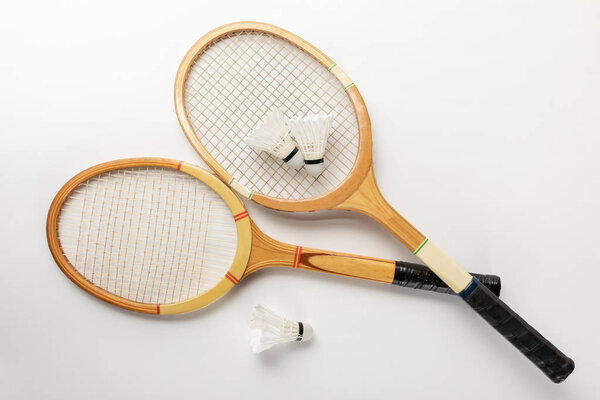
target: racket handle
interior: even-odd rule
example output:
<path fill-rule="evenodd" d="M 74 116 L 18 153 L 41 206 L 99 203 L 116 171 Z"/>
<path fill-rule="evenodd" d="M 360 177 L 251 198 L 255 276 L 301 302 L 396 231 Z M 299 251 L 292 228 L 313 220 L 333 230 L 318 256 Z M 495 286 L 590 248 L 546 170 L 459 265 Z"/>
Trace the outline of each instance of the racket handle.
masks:
<path fill-rule="evenodd" d="M 400 286 L 449 294 L 455 294 L 455 292 L 451 289 L 436 275 L 427 267 L 423 265 L 399 261 L 395 261 L 395 271 L 393 284 Z M 493 293 L 498 297 L 501 289 L 501 281 L 499 276 L 493 275 L 488 275 L 472 273 L 471 275 L 475 277 Z"/>
<path fill-rule="evenodd" d="M 574 369 L 574 361 L 566 356 L 495 295 L 474 277 L 470 284 L 459 294 L 465 301 L 469 305 L 503 336 L 545 373 L 553 382 L 559 383 L 566 379 Z"/>

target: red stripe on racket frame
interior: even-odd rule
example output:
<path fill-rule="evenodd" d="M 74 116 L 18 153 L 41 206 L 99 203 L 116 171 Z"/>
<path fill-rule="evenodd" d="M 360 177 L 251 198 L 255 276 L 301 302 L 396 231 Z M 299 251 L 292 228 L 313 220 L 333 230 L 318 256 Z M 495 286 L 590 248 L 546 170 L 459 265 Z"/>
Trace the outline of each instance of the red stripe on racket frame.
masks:
<path fill-rule="evenodd" d="M 299 268 L 301 254 L 302 252 L 302 247 L 300 246 L 296 246 L 296 250 L 293 264 L 293 268 Z"/>
<path fill-rule="evenodd" d="M 158 304 L 156 305 L 157 309 L 157 314 L 160 314 L 160 304 Z"/>
<path fill-rule="evenodd" d="M 183 161 L 180 161 L 177 167 L 177 170 L 181 170 L 182 165 Z"/>
<path fill-rule="evenodd" d="M 226 275 L 225 275 L 234 285 L 238 283 L 240 281 L 228 271 Z"/>
<path fill-rule="evenodd" d="M 242 212 L 233 216 L 234 217 L 234 221 L 236 221 L 236 222 L 249 216 L 247 211 L 243 211 L 245 212 Z"/>

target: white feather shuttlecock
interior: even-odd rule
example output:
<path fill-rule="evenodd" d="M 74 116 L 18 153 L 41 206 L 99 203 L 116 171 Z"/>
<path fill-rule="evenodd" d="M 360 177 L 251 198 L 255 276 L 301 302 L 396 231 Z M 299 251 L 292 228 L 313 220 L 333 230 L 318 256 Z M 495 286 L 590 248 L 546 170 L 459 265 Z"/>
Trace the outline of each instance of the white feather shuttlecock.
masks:
<path fill-rule="evenodd" d="M 313 331 L 311 326 L 305 323 L 297 321 L 293 321 L 279 315 L 266 307 L 258 304 L 254 309 L 252 318 L 250 322 L 250 329 L 251 335 L 250 339 L 252 350 L 257 354 L 278 344 L 296 341 L 307 341 L 311 339 L 313 335 Z"/>
<path fill-rule="evenodd" d="M 291 167 L 296 169 L 300 169 L 303 163 L 303 159 L 290 134 L 290 129 L 286 123 L 282 112 L 279 108 L 274 108 L 268 113 L 267 113 L 261 122 L 249 135 L 244 138 L 245 143 L 257 151 L 264 151 L 282 160 Z"/>
<path fill-rule="evenodd" d="M 305 167 L 308 173 L 313 176 L 318 176 L 324 171 L 324 154 L 326 150 L 328 138 L 330 134 L 333 119 L 330 115 L 321 114 L 319 115 L 313 115 L 302 118 L 293 118 L 288 121 L 291 131 L 291 135 L 295 140 L 305 160 Z"/>

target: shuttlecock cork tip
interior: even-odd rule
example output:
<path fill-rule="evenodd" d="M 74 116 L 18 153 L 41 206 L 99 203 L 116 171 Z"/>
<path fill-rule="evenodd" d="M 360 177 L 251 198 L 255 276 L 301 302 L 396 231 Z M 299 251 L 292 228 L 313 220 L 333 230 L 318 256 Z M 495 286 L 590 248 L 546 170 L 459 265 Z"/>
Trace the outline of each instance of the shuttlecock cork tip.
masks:
<path fill-rule="evenodd" d="M 294 149 L 287 157 L 282 160 L 287 163 L 287 165 L 291 167 L 291 168 L 298 169 L 302 168 L 304 161 L 302 154 L 300 152 L 297 147 L 294 147 Z"/>
<path fill-rule="evenodd" d="M 306 323 L 302 322 L 298 322 L 299 326 L 299 332 L 297 341 L 307 341 L 313 338 L 313 330 L 312 326 Z"/>
<path fill-rule="evenodd" d="M 317 177 L 323 172 L 325 167 L 324 160 L 324 154 L 326 150 L 328 138 L 330 134 L 332 123 L 332 117 L 324 114 L 318 115 L 310 115 L 303 118 L 293 118 L 288 121 L 291 131 L 291 135 L 296 141 L 298 147 L 303 154 L 306 172 L 310 175 Z"/>
<path fill-rule="evenodd" d="M 320 175 L 323 172 L 324 168 L 324 159 L 320 159 L 319 163 L 312 164 L 306 163 L 306 161 L 313 161 L 311 160 L 307 160 L 305 161 L 305 168 L 307 173 L 312 176 L 316 177 Z"/>

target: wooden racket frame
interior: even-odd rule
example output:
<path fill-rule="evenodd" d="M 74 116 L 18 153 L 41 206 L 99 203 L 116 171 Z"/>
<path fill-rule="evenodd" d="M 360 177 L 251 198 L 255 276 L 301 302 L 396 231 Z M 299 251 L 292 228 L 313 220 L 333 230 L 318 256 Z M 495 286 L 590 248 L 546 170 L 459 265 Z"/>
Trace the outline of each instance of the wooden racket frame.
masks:
<path fill-rule="evenodd" d="M 517 314 L 482 285 L 407 221 L 389 205 L 378 189 L 373 171 L 371 150 L 372 142 L 370 123 L 365 104 L 354 83 L 331 59 L 302 39 L 280 28 L 267 24 L 252 22 L 242 22 L 223 26 L 210 32 L 199 40 L 186 55 L 179 68 L 175 84 L 175 101 L 177 114 L 181 125 L 188 139 L 207 164 L 227 183 L 232 178 L 212 157 L 197 138 L 187 118 L 183 101 L 184 85 L 187 73 L 196 58 L 209 45 L 223 36 L 240 31 L 252 31 L 268 33 L 290 42 L 316 59 L 339 80 L 353 105 L 359 128 L 358 154 L 353 166 L 347 177 L 335 188 L 317 197 L 299 200 L 278 199 L 250 191 L 248 197 L 264 206 L 285 211 L 310 211 L 320 209 L 343 209 L 362 213 L 377 221 L 394 235 L 455 292 L 461 296 L 470 307 L 484 318 L 487 322 L 548 376 L 555 383 L 562 382 L 574 370 L 574 362 L 553 345 Z"/>
<path fill-rule="evenodd" d="M 370 121 L 365 104 L 356 86 L 337 64 L 319 50 L 301 38 L 281 28 L 269 24 L 257 22 L 237 22 L 222 26 L 211 31 L 198 40 L 186 54 L 179 67 L 175 82 L 175 108 L 181 126 L 190 143 L 213 171 L 225 182 L 233 182 L 232 177 L 211 155 L 202 144 L 195 133 L 186 115 L 184 100 L 185 81 L 188 73 L 197 58 L 215 41 L 237 32 L 251 32 L 266 33 L 283 39 L 309 54 L 326 68 L 337 78 L 349 97 L 354 109 L 359 129 L 358 153 L 352 168 L 346 178 L 335 188 L 321 195 L 306 199 L 284 199 L 268 196 L 256 191 L 252 192 L 249 198 L 266 207 L 283 211 L 312 211 L 324 209 L 340 209 L 358 212 L 368 216 L 380 223 L 426 264 L 453 290 L 458 293 L 465 289 L 473 277 L 454 262 L 395 210 L 385 199 L 378 188 L 373 170 L 372 153 L 372 139 Z"/>
<path fill-rule="evenodd" d="M 250 31 L 270 34 L 285 40 L 311 55 L 325 67 L 329 69 L 335 64 L 329 57 L 301 38 L 281 28 L 269 24 L 257 22 L 237 22 L 222 26 L 211 31 L 198 40 L 187 53 L 181 63 L 177 73 L 175 84 L 175 102 L 176 112 L 181 126 L 187 138 L 195 149 L 210 167 L 223 181 L 228 182 L 233 178 L 211 155 L 204 147 L 196 135 L 186 115 L 183 95 L 186 76 L 197 58 L 213 43 L 223 37 L 237 32 Z M 269 208 L 286 211 L 310 211 L 321 209 L 334 208 L 356 191 L 367 175 L 372 162 L 371 149 L 371 131 L 369 118 L 365 104 L 358 90 L 354 85 L 346 90 L 356 113 L 359 132 L 359 140 L 357 156 L 351 171 L 341 184 L 332 190 L 319 196 L 308 199 L 290 200 L 267 196 L 257 191 L 253 193 L 252 200 Z M 341 70 L 340 76 L 346 76 Z"/>
<path fill-rule="evenodd" d="M 50 207 L 47 220 L 47 237 L 50 250 L 57 264 L 69 279 L 89 293 L 107 302 L 132 311 L 154 314 L 171 314 L 187 312 L 206 306 L 226 294 L 239 281 L 251 274 L 268 267 L 285 267 L 309 270 L 393 284 L 395 271 L 395 261 L 335 252 L 329 252 L 282 243 L 266 235 L 252 222 L 243 204 L 234 192 L 216 176 L 206 170 L 192 164 L 164 158 L 151 158 L 147 157 L 116 160 L 96 165 L 81 172 L 72 178 L 59 190 Z M 62 208 L 69 195 L 82 183 L 100 174 L 119 169 L 137 167 L 162 167 L 185 172 L 210 186 L 227 204 L 233 216 L 241 215 L 241 218 L 235 218 L 237 230 L 237 249 L 231 266 L 226 275 L 230 275 L 236 283 L 224 276 L 215 287 L 200 295 L 182 302 L 166 304 L 150 304 L 136 302 L 116 295 L 96 286 L 79 273 L 63 254 L 58 235 L 58 220 Z"/>
<path fill-rule="evenodd" d="M 123 308 L 138 312 L 154 314 L 170 314 L 186 312 L 203 307 L 221 297 L 233 287 L 234 283 L 225 276 L 214 287 L 200 295 L 182 302 L 166 304 L 150 304 L 136 302 L 113 294 L 94 285 L 78 272 L 65 256 L 60 244 L 57 224 L 63 204 L 71 193 L 80 184 L 97 175 L 117 169 L 141 167 L 163 167 L 184 172 L 202 181 L 214 190 L 223 199 L 230 209 L 233 216 L 245 212 L 243 204 L 235 194 L 213 174 L 201 168 L 194 165 L 174 160 L 162 158 L 133 158 L 111 161 L 94 166 L 81 172 L 68 181 L 59 191 L 52 202 L 48 215 L 46 232 L 50 250 L 56 262 L 63 272 L 76 284 L 89 293 L 105 301 Z M 252 230 L 249 218 L 245 218 L 236 221 L 237 233 L 237 247 L 233 262 L 228 272 L 236 279 L 240 279 L 244 273 L 250 255 Z"/>
<path fill-rule="evenodd" d="M 389 205 L 378 189 L 373 171 L 372 158 L 372 140 L 370 120 L 365 104 L 357 88 L 343 71 L 332 60 L 319 50 L 301 38 L 281 28 L 269 24 L 257 22 L 237 22 L 222 26 L 211 31 L 199 39 L 187 53 L 181 63 L 176 76 L 175 85 L 175 104 L 177 116 L 185 134 L 192 145 L 207 164 L 223 181 L 228 182 L 233 178 L 211 155 L 204 147 L 195 133 L 186 115 L 183 95 L 186 77 L 195 60 L 214 42 L 230 34 L 243 31 L 267 33 L 283 39 L 296 46 L 310 55 L 333 73 L 343 86 L 354 108 L 359 130 L 358 153 L 352 168 L 347 177 L 335 188 L 321 195 L 307 199 L 294 200 L 271 197 L 255 191 L 250 199 L 264 206 L 283 211 L 311 211 L 323 209 L 340 209 L 356 211 L 365 214 L 378 221 L 388 229 L 413 252 L 424 242 L 425 236 L 418 231 Z"/>

